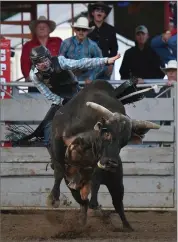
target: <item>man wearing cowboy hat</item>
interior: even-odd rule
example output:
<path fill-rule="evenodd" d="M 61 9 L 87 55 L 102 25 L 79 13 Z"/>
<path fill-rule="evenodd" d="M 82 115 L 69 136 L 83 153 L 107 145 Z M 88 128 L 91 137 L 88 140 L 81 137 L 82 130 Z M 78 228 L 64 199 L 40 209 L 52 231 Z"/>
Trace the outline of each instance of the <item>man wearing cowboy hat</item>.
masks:
<path fill-rule="evenodd" d="M 62 42 L 62 39 L 58 37 L 52 37 L 48 36 L 54 31 L 56 27 L 56 23 L 54 21 L 46 19 L 46 17 L 45 16 L 41 16 L 36 20 L 34 20 L 30 22 L 29 27 L 31 31 L 32 35 L 32 39 L 24 44 L 22 49 L 21 62 L 21 69 L 22 73 L 26 80 L 27 82 L 28 80 L 29 74 L 32 64 L 30 58 L 30 53 L 32 49 L 33 48 L 37 46 L 42 45 L 47 46 L 45 47 L 49 49 L 52 56 L 57 56 L 59 52 L 60 46 Z M 36 88 L 30 86 L 29 91 L 31 92 L 36 91 Z"/>
<path fill-rule="evenodd" d="M 89 26 L 95 26 L 95 29 L 87 36 L 91 39 L 96 42 L 102 51 L 103 56 L 106 57 L 110 57 L 116 55 L 118 50 L 118 46 L 116 36 L 116 31 L 114 26 L 112 26 L 105 22 L 105 18 L 108 16 L 112 8 L 102 2 L 96 2 L 96 3 L 88 5 L 88 11 L 91 21 Z M 112 73 L 113 67 L 114 66 L 109 66 L 107 70 L 105 78 L 108 79 Z"/>
<path fill-rule="evenodd" d="M 177 82 L 177 61 L 175 60 L 170 60 L 168 63 L 167 67 L 163 68 L 160 69 L 166 74 L 164 75 L 167 75 L 168 82 L 167 83 L 168 86 L 171 86 L 173 82 L 174 83 L 176 80 Z"/>
<path fill-rule="evenodd" d="M 71 26 L 73 29 L 76 35 L 66 39 L 62 42 L 60 50 L 59 55 L 63 56 L 69 59 L 73 59 L 78 60 L 84 58 L 94 58 L 98 57 L 103 58 L 102 53 L 100 49 L 96 43 L 88 38 L 87 35 L 93 31 L 95 27 L 89 27 L 88 19 L 85 17 L 79 17 L 76 22 L 72 25 Z M 87 84 L 98 78 L 97 77 L 98 73 L 102 71 L 106 67 L 100 68 L 102 67 L 96 67 L 95 69 L 87 70 L 89 69 L 79 70 L 73 71 L 75 75 L 76 75 L 79 82 L 84 81 L 86 85 Z"/>

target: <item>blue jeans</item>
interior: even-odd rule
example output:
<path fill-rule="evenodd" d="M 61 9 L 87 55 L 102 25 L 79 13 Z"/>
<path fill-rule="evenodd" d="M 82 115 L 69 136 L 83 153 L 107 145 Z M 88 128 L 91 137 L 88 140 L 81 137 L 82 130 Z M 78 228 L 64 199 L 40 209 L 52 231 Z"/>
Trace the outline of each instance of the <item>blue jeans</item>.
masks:
<path fill-rule="evenodd" d="M 52 121 L 49 121 L 49 123 L 48 121 L 44 127 L 44 144 L 47 148 L 49 146 L 50 142 L 50 138 L 52 125 Z"/>
<path fill-rule="evenodd" d="M 173 54 L 177 61 L 177 34 L 173 36 L 168 40 L 168 45 L 171 50 L 172 50 Z"/>
<path fill-rule="evenodd" d="M 58 106 L 53 104 L 46 115 L 44 119 L 45 121 L 43 128 L 44 130 L 44 145 L 48 147 L 50 144 L 50 138 L 52 125 L 52 121 L 55 114 L 59 107 Z M 73 97 L 81 90 L 80 86 L 78 85 L 76 89 L 76 92 L 73 93 L 71 97 L 63 97 L 64 99 L 62 103 L 62 105 L 64 105 Z"/>

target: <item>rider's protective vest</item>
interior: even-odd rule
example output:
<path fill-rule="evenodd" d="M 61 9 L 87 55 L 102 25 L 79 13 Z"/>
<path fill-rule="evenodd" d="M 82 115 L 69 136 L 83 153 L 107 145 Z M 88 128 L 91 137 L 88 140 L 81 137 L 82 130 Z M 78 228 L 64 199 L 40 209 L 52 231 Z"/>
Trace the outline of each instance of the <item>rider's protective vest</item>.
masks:
<path fill-rule="evenodd" d="M 53 93 L 63 98 L 68 98 L 72 97 L 75 93 L 77 93 L 79 88 L 77 79 L 73 72 L 69 70 L 63 70 L 60 65 L 57 57 L 52 57 L 52 61 L 53 71 L 50 73 L 41 72 L 37 72 L 36 74 L 39 80 L 45 84 L 51 91 Z"/>

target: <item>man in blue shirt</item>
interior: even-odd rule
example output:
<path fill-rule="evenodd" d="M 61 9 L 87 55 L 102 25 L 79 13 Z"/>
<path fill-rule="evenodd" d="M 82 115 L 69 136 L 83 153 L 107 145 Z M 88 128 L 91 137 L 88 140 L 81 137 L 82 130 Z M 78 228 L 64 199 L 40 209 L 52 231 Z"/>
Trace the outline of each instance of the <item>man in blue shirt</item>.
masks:
<path fill-rule="evenodd" d="M 71 25 L 76 35 L 64 40 L 61 45 L 59 53 L 60 56 L 63 56 L 70 59 L 79 60 L 83 58 L 94 58 L 98 57 L 102 58 L 102 52 L 101 50 L 96 43 L 87 37 L 88 34 L 92 32 L 95 27 L 89 27 L 88 19 L 84 17 L 81 17 L 77 19 L 76 23 L 73 24 L 75 25 Z M 98 74 L 104 71 L 105 67 L 97 67 L 97 65 L 94 69 L 88 70 L 88 68 L 84 68 L 81 70 L 76 70 L 72 72 L 76 75 L 79 82 L 85 82 L 85 84 L 88 84 L 93 81 L 97 79 Z"/>

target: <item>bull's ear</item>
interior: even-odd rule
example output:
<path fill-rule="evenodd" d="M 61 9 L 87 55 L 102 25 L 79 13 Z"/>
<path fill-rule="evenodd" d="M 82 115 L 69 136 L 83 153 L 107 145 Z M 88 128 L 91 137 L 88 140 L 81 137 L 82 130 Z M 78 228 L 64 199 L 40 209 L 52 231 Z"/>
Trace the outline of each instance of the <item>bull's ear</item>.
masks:
<path fill-rule="evenodd" d="M 94 127 L 94 130 L 99 131 L 100 131 L 103 125 L 101 122 L 97 122 Z"/>
<path fill-rule="evenodd" d="M 142 141 L 143 136 L 140 136 L 134 133 L 133 133 L 130 140 L 129 139 L 129 144 L 136 144 L 134 145 L 139 144 L 143 144 L 143 139 Z"/>

